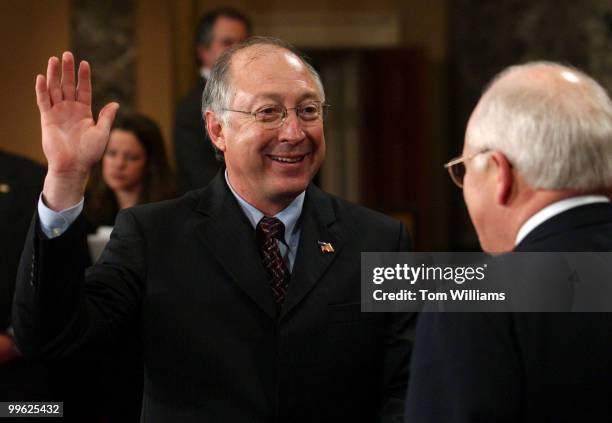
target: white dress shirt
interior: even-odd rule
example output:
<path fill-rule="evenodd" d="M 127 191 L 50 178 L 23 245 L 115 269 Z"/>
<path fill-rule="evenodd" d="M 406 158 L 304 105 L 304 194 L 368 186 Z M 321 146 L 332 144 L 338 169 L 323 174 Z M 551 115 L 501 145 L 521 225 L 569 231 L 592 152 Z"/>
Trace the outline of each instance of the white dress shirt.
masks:
<path fill-rule="evenodd" d="M 284 209 L 275 215 L 284 225 L 285 229 L 284 238 L 284 242 L 277 242 L 282 256 L 290 273 L 292 271 L 300 239 L 301 229 L 298 221 L 302 211 L 305 195 L 305 191 L 299 195 Z M 225 173 L 225 178 L 228 186 L 238 202 L 241 208 L 250 222 L 255 230 L 258 223 L 264 217 L 264 213 L 254 207 L 241 197 L 233 188 L 229 180 L 226 168 Z"/>

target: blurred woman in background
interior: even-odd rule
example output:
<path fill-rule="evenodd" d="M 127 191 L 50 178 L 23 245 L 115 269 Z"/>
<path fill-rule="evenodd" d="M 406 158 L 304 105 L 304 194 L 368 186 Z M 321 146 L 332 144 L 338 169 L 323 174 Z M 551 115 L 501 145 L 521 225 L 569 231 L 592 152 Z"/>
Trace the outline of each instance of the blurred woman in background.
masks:
<path fill-rule="evenodd" d="M 175 181 L 168 163 L 161 131 L 154 121 L 140 114 L 117 115 L 101 164 L 94 169 L 90 183 L 86 205 L 86 215 L 93 229 L 102 226 L 112 226 L 119 210 L 141 204 L 172 198 L 175 194 Z"/>

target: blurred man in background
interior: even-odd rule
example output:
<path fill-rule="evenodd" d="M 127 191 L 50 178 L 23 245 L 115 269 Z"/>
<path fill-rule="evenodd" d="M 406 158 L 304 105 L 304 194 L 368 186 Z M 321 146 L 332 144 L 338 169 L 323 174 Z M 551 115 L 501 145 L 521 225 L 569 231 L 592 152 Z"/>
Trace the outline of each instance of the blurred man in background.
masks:
<path fill-rule="evenodd" d="M 517 252 L 612 252 L 612 206 L 605 194 L 612 183 L 612 104 L 603 87 L 582 72 L 553 63 L 538 62 L 509 68 L 500 74 L 481 98 L 468 123 L 462 156 L 447 165 L 456 184 L 463 188 L 464 198 L 483 250 L 490 253 Z M 608 313 L 482 313 L 446 314 L 422 313 L 418 327 L 406 412 L 406 422 L 545 422 L 610 421 L 609 397 L 612 388 L 612 316 Z M 542 282 L 540 273 L 531 275 L 534 283 Z M 579 283 L 573 287 L 579 296 L 581 287 Z"/>
<path fill-rule="evenodd" d="M 211 69 L 219 56 L 231 46 L 244 40 L 251 34 L 251 23 L 245 15 L 231 8 L 224 8 L 211 11 L 202 16 L 196 28 L 195 45 L 196 59 L 198 63 L 200 76 L 197 84 L 180 102 L 175 112 L 174 139 L 175 153 L 180 190 L 184 192 L 206 186 L 216 174 L 220 166 L 220 162 L 216 159 L 214 151 L 206 132 L 202 116 L 202 93 L 210 74 Z"/>

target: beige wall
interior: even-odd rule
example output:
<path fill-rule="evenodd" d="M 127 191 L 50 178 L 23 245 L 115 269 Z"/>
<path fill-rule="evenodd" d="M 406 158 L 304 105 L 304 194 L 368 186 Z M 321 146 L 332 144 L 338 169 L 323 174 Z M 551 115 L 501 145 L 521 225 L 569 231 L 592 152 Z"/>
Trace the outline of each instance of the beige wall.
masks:
<path fill-rule="evenodd" d="M 0 149 L 16 153 L 44 163 L 45 159 L 40 145 L 40 122 L 35 100 L 34 83 L 36 73 L 45 73 L 47 60 L 50 55 L 59 55 L 70 48 L 70 0 L 48 0 L 22 1 L 10 0 L 0 2 L 0 39 L 3 45 L 0 61 L 0 71 L 3 87 L 0 99 L 0 126 L 2 133 L 0 140 Z M 174 104 L 173 47 L 173 14 L 178 5 L 168 0 L 136 0 L 135 38 L 137 54 L 136 73 L 136 109 L 149 115 L 160 123 L 167 143 L 171 142 L 170 132 Z"/>
<path fill-rule="evenodd" d="M 174 102 L 174 83 L 173 62 L 175 54 L 173 50 L 174 46 L 173 23 L 176 4 L 167 0 L 136 0 L 135 23 L 136 65 L 136 94 L 135 105 L 136 111 L 143 113 L 152 118 L 160 125 L 172 163 L 173 161 L 173 150 L 171 144 L 171 136 Z"/>
<path fill-rule="evenodd" d="M 342 20 L 342 16 L 351 13 L 386 13 L 397 14 L 401 21 L 403 30 L 403 45 L 409 45 L 414 44 L 424 46 L 433 59 L 440 60 L 445 58 L 447 45 L 446 38 L 446 16 L 448 7 L 446 0 L 339 0 L 313 0 L 306 2 L 288 2 L 284 0 L 230 0 L 226 1 L 212 0 L 194 0 L 197 4 L 196 8 L 198 14 L 215 7 L 226 6 L 236 7 L 244 12 L 255 16 L 269 14 L 319 13 L 337 15 L 340 23 Z M 359 32 L 359 28 L 355 28 L 354 32 Z"/>
<path fill-rule="evenodd" d="M 69 0 L 49 0 L 23 1 L 9 0 L 0 3 L 0 39 L 3 45 L 0 57 L 0 71 L 2 88 L 0 96 L 0 127 L 2 131 L 0 142 L 0 148 L 9 151 L 29 157 L 42 163 L 46 162 L 40 144 L 40 122 L 35 100 L 34 85 L 36 73 L 45 73 L 47 60 L 50 55 L 59 55 L 69 47 Z"/>

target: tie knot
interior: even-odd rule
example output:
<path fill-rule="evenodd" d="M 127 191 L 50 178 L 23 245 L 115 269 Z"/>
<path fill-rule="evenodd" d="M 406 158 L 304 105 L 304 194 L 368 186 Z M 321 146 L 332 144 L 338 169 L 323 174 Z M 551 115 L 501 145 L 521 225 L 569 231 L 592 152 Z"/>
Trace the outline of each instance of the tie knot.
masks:
<path fill-rule="evenodd" d="M 283 241 L 284 235 L 284 224 L 278 219 L 274 217 L 270 217 L 264 216 L 259 222 L 257 226 L 257 230 L 261 233 L 264 239 L 268 239 L 273 238 Z"/>

